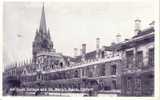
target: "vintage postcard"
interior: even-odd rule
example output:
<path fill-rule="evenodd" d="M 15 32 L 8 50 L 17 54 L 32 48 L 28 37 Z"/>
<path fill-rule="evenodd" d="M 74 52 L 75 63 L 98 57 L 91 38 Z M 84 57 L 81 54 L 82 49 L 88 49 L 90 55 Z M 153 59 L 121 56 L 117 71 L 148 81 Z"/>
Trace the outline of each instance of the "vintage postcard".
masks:
<path fill-rule="evenodd" d="M 30 1 L 3 1 L 3 49 L 2 84 L 2 97 L 13 96 L 28 96 L 66 97 L 73 97 L 77 96 L 82 97 L 155 97 L 158 86 L 156 84 L 158 80 L 154 77 L 159 77 L 156 71 L 159 66 L 155 61 L 158 56 L 155 52 L 157 48 L 155 45 L 156 34 L 160 34 L 156 30 L 156 25 L 159 23 L 155 17 L 155 4 L 154 0 L 144 0 L 134 1 L 130 0 L 98 1 L 91 2 L 83 1 L 76 2 L 72 1 L 68 2 L 63 1 L 59 2 L 51 1 L 40 1 L 36 2 Z"/>

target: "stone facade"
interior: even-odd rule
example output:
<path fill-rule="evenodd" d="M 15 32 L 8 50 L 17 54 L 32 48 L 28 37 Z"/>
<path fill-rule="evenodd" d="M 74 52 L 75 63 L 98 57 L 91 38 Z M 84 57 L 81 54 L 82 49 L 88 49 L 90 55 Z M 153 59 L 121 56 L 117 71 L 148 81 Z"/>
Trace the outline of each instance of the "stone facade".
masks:
<path fill-rule="evenodd" d="M 100 39 L 98 37 L 96 40 L 96 50 L 90 52 L 86 52 L 86 44 L 82 44 L 82 54 L 78 56 L 72 57 L 62 55 L 64 54 L 57 53 L 53 47 L 53 43 L 51 40 L 49 31 L 47 31 L 46 24 L 45 16 L 44 7 L 42 9 L 42 13 L 39 30 L 37 30 L 35 38 L 33 44 L 33 60 L 31 60 L 22 64 L 16 64 L 12 65 L 3 72 L 3 91 L 5 95 L 10 87 L 34 87 L 32 88 L 40 87 L 38 88 L 45 87 L 50 87 L 54 89 L 54 90 L 61 89 L 69 91 L 72 89 L 81 91 L 85 91 L 86 89 L 90 89 L 101 92 L 104 91 L 110 91 L 117 90 L 120 92 L 114 92 L 123 96 L 149 96 L 154 95 L 154 27 L 150 27 L 144 30 L 140 31 L 131 39 L 107 46 L 99 47 L 99 43 Z M 15 82 L 17 84 L 11 84 Z"/>
<path fill-rule="evenodd" d="M 122 86 L 122 95 L 133 96 L 153 96 L 154 94 L 154 29 L 155 28 L 151 27 L 141 32 L 137 35 L 141 35 L 136 37 L 135 37 L 130 41 L 125 42 L 127 43 L 122 44 L 122 49 L 124 52 L 124 57 L 125 65 L 122 72 L 122 84 L 125 84 L 123 85 Z"/>

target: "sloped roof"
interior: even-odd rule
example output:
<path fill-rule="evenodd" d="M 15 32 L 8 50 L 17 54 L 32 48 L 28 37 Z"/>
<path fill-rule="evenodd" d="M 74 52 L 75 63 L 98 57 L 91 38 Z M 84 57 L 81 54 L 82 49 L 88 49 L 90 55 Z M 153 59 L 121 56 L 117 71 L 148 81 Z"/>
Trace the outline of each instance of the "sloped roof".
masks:
<path fill-rule="evenodd" d="M 148 28 L 138 32 L 139 33 L 132 38 L 134 38 L 145 35 L 146 34 L 147 34 L 151 33 L 155 31 L 154 28 L 155 27 L 151 27 L 149 28 Z"/>

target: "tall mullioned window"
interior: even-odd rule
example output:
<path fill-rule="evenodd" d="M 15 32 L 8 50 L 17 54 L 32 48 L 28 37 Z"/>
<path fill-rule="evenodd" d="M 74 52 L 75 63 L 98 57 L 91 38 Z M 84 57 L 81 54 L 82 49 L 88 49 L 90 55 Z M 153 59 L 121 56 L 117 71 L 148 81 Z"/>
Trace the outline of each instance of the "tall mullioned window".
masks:
<path fill-rule="evenodd" d="M 78 73 L 77 69 L 74 73 L 74 77 L 77 78 L 78 78 Z"/>
<path fill-rule="evenodd" d="M 127 67 L 129 68 L 133 67 L 133 66 L 134 62 L 133 64 L 134 60 L 133 62 L 134 56 L 133 50 L 131 51 L 127 51 L 126 54 Z"/>
<path fill-rule="evenodd" d="M 154 48 L 150 48 L 152 49 L 149 49 L 148 56 L 148 64 L 152 66 L 154 66 Z"/>
<path fill-rule="evenodd" d="M 142 67 L 143 65 L 143 52 L 142 51 L 138 51 L 136 54 L 136 63 L 137 67 Z"/>
<path fill-rule="evenodd" d="M 93 71 L 91 66 L 88 70 L 88 77 L 93 77 Z"/>
<path fill-rule="evenodd" d="M 82 71 L 82 75 L 84 78 L 85 74 L 85 69 L 83 67 Z"/>
<path fill-rule="evenodd" d="M 139 78 L 135 79 L 135 88 L 134 86 L 135 90 L 134 92 L 136 92 L 134 94 L 138 96 L 139 95 L 141 95 L 141 87 L 142 89 L 141 84 L 141 80 L 142 79 Z"/>
<path fill-rule="evenodd" d="M 132 79 L 129 77 L 128 76 L 126 87 L 126 94 L 129 95 L 132 93 Z"/>
<path fill-rule="evenodd" d="M 105 76 L 105 64 L 103 64 L 99 65 L 99 69 L 98 67 L 99 71 L 99 76 Z"/>
<path fill-rule="evenodd" d="M 116 75 L 117 66 L 116 65 L 112 65 L 111 67 L 111 71 L 110 69 L 111 72 L 111 75 Z"/>
<path fill-rule="evenodd" d="M 117 85 L 116 80 L 113 80 L 112 83 L 112 87 L 113 89 L 117 89 Z"/>

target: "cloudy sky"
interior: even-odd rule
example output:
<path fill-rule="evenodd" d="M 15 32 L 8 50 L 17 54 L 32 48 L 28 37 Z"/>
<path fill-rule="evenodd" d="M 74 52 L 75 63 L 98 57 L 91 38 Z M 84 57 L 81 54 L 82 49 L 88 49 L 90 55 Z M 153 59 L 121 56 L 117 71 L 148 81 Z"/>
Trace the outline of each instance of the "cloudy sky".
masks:
<path fill-rule="evenodd" d="M 142 20 L 141 27 L 142 25 L 142 29 L 148 27 L 148 25 L 154 18 L 154 5 L 152 0 L 147 1 L 143 2 L 126 2 L 128 1 L 122 2 L 54 2 L 44 3 L 46 16 L 47 26 L 50 29 L 52 40 L 54 43 L 54 47 L 56 51 L 64 54 L 74 56 L 73 48 L 77 47 L 76 48 L 80 49 L 82 43 L 87 43 L 87 51 L 93 51 L 96 47 L 95 43 L 96 41 L 96 37 L 100 38 L 101 45 L 110 45 L 110 43 L 115 41 L 115 37 L 118 32 L 122 35 L 122 39 L 129 38 L 134 35 L 134 20 L 138 18 Z M 4 14 L 3 15 L 4 19 L 3 26 L 4 34 L 3 32 L 3 37 L 4 64 L 12 63 L 18 61 L 22 61 L 28 58 L 32 58 L 32 44 L 35 34 L 36 29 L 39 28 L 40 19 L 41 15 L 42 2 L 5 2 L 3 10 Z"/>

